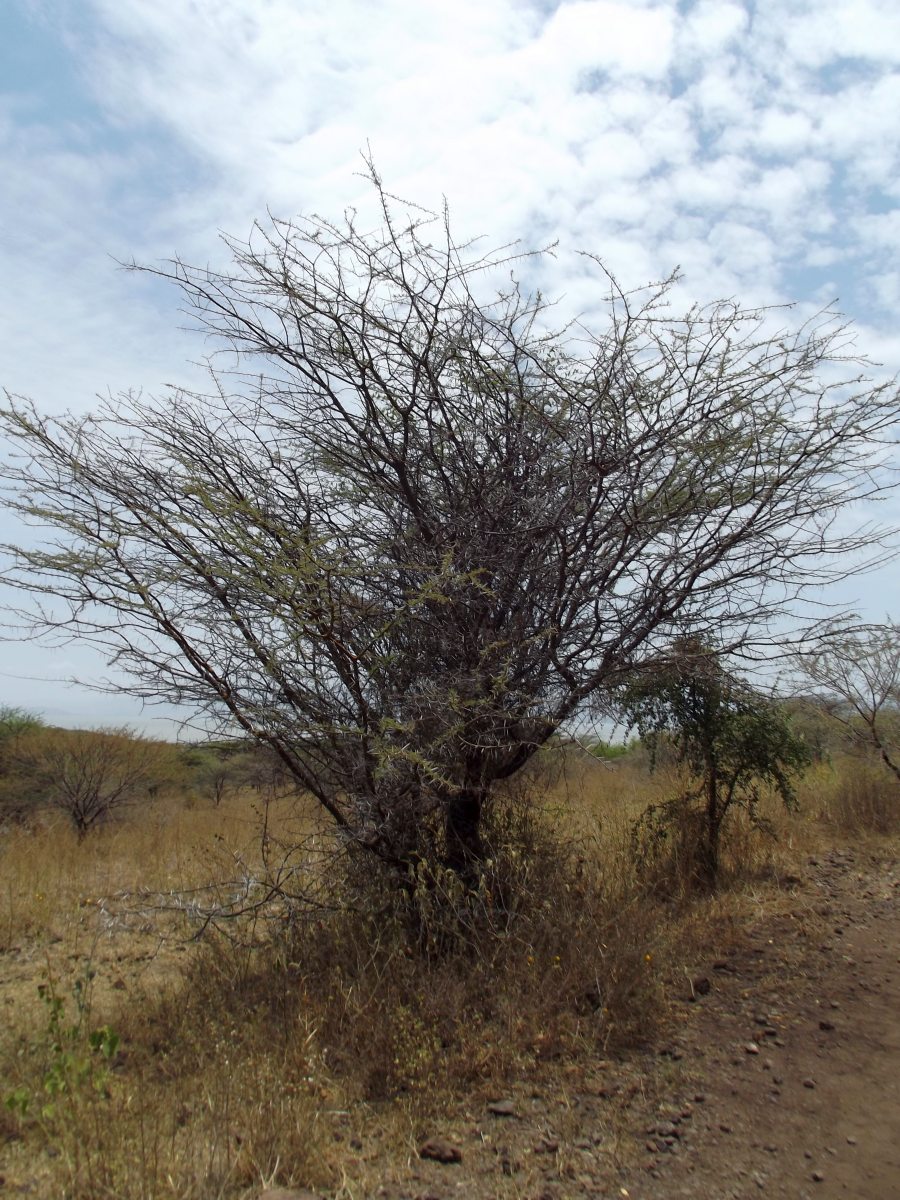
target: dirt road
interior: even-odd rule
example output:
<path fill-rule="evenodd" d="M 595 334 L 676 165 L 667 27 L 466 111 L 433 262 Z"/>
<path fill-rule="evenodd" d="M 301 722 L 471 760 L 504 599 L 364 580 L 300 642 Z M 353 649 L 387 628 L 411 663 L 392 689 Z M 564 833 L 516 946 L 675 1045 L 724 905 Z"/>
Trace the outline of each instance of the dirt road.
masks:
<path fill-rule="evenodd" d="M 615 1196 L 625 1200 L 750 1200 L 893 1200 L 900 1197 L 900 864 L 861 853 L 833 851 L 805 864 L 802 877 L 789 881 L 788 901 L 777 915 L 763 916 L 728 956 L 698 964 L 676 1005 L 676 1026 L 668 1041 L 641 1059 L 597 1064 L 597 1070 L 551 1086 L 525 1080 L 497 1105 L 481 1103 L 435 1132 L 456 1161 L 442 1164 L 411 1156 L 406 1169 L 387 1171 L 378 1195 L 398 1200 L 447 1200 L 455 1196 L 536 1200 Z"/>
<path fill-rule="evenodd" d="M 815 938 L 792 916 L 762 926 L 752 945 L 732 958 L 712 965 L 710 994 L 698 1002 L 682 1041 L 701 1102 L 693 1101 L 690 1120 L 681 1122 L 682 1135 L 658 1150 L 654 1134 L 649 1178 L 626 1187 L 632 1197 L 653 1200 L 677 1196 L 805 1198 L 828 1200 L 893 1200 L 900 1195 L 900 876 L 895 863 L 875 867 L 852 854 L 833 853 L 810 863 L 805 884 L 816 917 Z"/>

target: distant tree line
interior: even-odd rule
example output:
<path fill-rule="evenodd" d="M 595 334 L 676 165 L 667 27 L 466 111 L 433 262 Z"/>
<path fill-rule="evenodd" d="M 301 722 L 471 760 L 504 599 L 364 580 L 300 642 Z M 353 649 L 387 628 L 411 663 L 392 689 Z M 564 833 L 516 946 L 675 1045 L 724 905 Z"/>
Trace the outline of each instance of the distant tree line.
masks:
<path fill-rule="evenodd" d="M 248 739 L 175 744 L 140 736 L 128 728 L 66 729 L 49 726 L 38 716 L 16 707 L 0 707 L 0 826 L 56 811 L 65 815 L 82 838 L 124 808 L 177 798 L 218 803 L 243 790 L 275 794 L 288 783 L 278 759 Z"/>

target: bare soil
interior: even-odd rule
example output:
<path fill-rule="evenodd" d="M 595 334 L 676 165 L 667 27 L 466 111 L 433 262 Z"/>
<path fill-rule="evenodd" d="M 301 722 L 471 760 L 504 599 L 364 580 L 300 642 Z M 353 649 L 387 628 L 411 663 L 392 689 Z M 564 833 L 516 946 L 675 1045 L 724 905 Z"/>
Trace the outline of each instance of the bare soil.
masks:
<path fill-rule="evenodd" d="M 502 1097 L 482 1096 L 432 1130 L 412 1130 L 407 1163 L 381 1161 L 381 1185 L 342 1194 L 383 1196 L 396 1200 L 447 1200 L 451 1197 L 519 1197 L 530 1200 L 617 1196 L 634 1200 L 783 1198 L 788 1200 L 889 1200 L 900 1195 L 900 871 L 898 860 L 857 850 L 828 852 L 805 863 L 802 876 L 786 878 L 784 903 L 761 907 L 760 918 L 724 956 L 697 963 L 673 1004 L 673 1020 L 662 1043 L 624 1061 L 604 1061 L 523 1083 Z M 368 1137 L 350 1117 L 338 1119 L 334 1138 L 347 1141 L 347 1182 L 379 1171 L 377 1136 Z M 433 1139 L 451 1163 L 420 1158 L 425 1133 Z"/>

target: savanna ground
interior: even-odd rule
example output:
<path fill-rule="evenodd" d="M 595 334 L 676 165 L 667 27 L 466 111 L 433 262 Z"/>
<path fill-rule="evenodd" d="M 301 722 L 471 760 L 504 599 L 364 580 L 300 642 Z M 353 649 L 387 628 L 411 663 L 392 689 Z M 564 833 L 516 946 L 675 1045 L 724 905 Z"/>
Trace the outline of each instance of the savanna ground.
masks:
<path fill-rule="evenodd" d="M 302 801 L 247 792 L 213 803 L 170 795 L 132 808 L 81 840 L 57 818 L 9 828 L 0 843 L 0 1084 L 0 1192 L 88 1200 L 252 1200 L 269 1187 L 303 1187 L 333 1198 L 570 1197 L 885 1197 L 900 1194 L 900 1005 L 900 881 L 897 804 L 890 780 L 862 759 L 836 756 L 806 773 L 796 815 L 771 808 L 775 837 L 762 837 L 738 816 L 727 835 L 722 886 L 714 896 L 691 894 L 679 837 L 637 854 L 632 825 L 647 805 L 670 794 L 675 780 L 627 758 L 611 769 L 576 759 L 538 797 L 532 813 L 519 801 L 508 806 L 505 849 L 471 919 L 449 933 L 441 912 L 422 909 L 417 951 L 390 903 L 373 904 L 372 880 L 344 876 L 341 894 L 360 903 L 333 912 L 328 886 L 315 892 L 318 909 L 276 902 L 204 928 L 203 911 L 244 893 L 260 898 L 262 808 L 266 808 L 268 868 L 296 864 L 286 848 L 304 842 L 305 863 L 331 862 Z"/>

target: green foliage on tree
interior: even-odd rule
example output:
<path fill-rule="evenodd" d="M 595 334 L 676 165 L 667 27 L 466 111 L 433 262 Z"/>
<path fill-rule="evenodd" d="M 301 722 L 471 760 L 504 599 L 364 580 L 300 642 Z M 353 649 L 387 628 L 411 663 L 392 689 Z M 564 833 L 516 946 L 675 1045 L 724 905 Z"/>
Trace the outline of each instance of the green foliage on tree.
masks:
<path fill-rule="evenodd" d="M 763 792 L 772 791 L 790 808 L 795 802 L 794 779 L 812 757 L 806 743 L 794 733 L 784 707 L 753 688 L 725 668 L 722 657 L 695 639 L 685 638 L 674 642 L 671 655 L 624 690 L 622 704 L 626 722 L 636 729 L 656 762 L 663 747 L 670 749 L 691 780 L 686 792 L 671 803 L 662 818 L 694 819 L 697 833 L 696 862 L 698 881 L 713 888 L 720 874 L 720 833 L 731 809 L 745 808 L 756 826 L 765 827 L 758 808 Z"/>

